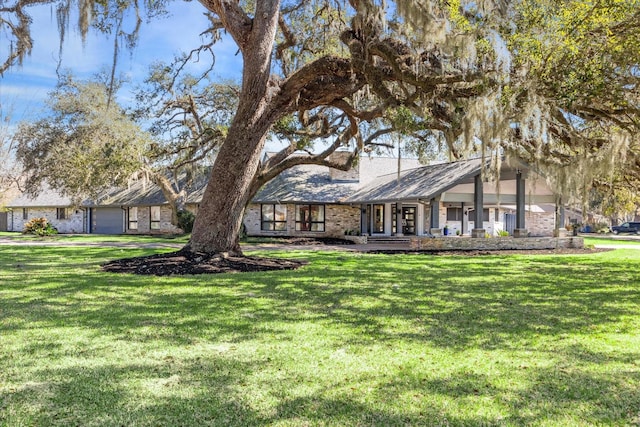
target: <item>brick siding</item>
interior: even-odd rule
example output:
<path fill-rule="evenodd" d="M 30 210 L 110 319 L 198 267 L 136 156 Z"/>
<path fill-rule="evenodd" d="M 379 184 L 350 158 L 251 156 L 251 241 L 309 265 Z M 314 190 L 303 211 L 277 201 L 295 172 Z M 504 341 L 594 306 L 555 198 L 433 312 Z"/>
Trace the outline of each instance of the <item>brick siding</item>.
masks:
<path fill-rule="evenodd" d="M 295 204 L 287 204 L 287 225 L 285 231 L 263 231 L 261 228 L 261 204 L 251 204 L 247 208 L 243 222 L 246 228 L 247 234 L 251 236 L 289 236 L 312 237 L 343 237 L 346 230 L 360 230 L 360 208 L 344 205 L 333 205 L 329 204 L 325 205 L 325 232 L 296 231 L 295 210 Z"/>
<path fill-rule="evenodd" d="M 9 212 L 8 219 L 8 225 L 9 231 L 13 231 L 22 232 L 24 228 L 24 224 L 29 220 L 33 218 L 45 218 L 57 229 L 59 233 L 66 234 L 86 233 L 85 226 L 85 211 L 78 208 L 67 208 L 67 219 L 57 219 L 57 208 L 28 208 L 28 219 L 23 219 L 23 208 L 16 208 Z"/>

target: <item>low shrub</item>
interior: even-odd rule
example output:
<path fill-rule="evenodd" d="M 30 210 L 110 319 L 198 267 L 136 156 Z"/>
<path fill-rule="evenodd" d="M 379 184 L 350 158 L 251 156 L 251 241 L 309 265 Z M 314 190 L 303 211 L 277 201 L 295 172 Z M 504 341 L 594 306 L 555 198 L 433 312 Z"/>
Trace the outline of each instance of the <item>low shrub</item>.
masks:
<path fill-rule="evenodd" d="M 58 233 L 57 229 L 51 225 L 47 219 L 43 217 L 39 218 L 33 218 L 24 224 L 23 230 L 23 234 L 30 234 L 42 237 L 43 236 L 49 236 Z"/>
<path fill-rule="evenodd" d="M 178 226 L 186 233 L 191 233 L 194 223 L 195 219 L 195 215 L 191 212 L 187 210 L 181 210 L 177 212 L 178 222 Z"/>

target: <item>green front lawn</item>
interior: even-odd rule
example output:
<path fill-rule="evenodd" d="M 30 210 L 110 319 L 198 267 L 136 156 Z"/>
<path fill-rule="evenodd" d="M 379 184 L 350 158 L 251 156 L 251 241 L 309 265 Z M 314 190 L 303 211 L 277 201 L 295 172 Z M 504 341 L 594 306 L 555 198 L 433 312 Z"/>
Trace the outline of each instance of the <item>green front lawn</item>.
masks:
<path fill-rule="evenodd" d="M 171 236 L 169 235 L 114 235 L 92 234 L 57 234 L 45 237 L 41 237 L 14 232 L 0 232 L 0 238 L 7 238 L 11 240 L 28 241 L 41 242 L 39 241 L 70 243 L 119 243 L 144 244 L 170 243 L 177 244 L 187 244 L 190 235 Z"/>
<path fill-rule="evenodd" d="M 640 415 L 640 251 L 629 249 L 582 256 L 485 256 L 371 255 L 341 252 L 305 252 L 293 250 L 269 255 L 309 259 L 310 264 L 298 271 L 166 278 L 108 274 L 99 271 L 101 261 L 152 252 L 134 249 L 0 246 L 0 426 L 208 426 L 377 426 L 462 425 L 555 426 L 638 425 Z"/>
<path fill-rule="evenodd" d="M 585 236 L 584 239 L 585 245 L 595 246 L 602 245 L 632 246 L 640 246 L 640 239 L 635 239 L 632 237 L 622 236 L 619 238 L 613 238 L 590 236 Z"/>

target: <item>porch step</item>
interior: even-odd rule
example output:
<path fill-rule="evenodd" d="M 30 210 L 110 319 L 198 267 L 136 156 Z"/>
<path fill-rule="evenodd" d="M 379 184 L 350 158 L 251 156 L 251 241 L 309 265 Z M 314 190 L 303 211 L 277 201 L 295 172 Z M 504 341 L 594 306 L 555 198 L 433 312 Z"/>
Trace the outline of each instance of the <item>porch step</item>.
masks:
<path fill-rule="evenodd" d="M 370 245 L 372 243 L 389 244 L 406 244 L 410 243 L 412 236 L 367 236 L 367 241 Z"/>

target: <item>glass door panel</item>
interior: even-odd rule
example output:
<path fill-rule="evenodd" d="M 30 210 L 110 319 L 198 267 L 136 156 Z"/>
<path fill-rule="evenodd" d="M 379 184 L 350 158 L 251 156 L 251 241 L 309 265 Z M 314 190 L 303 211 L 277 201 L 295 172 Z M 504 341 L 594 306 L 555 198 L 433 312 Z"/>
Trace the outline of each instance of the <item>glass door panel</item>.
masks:
<path fill-rule="evenodd" d="M 403 234 L 408 235 L 416 235 L 416 207 L 403 206 L 402 208 L 403 230 Z"/>

